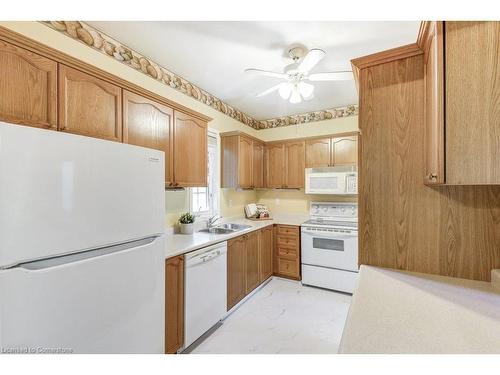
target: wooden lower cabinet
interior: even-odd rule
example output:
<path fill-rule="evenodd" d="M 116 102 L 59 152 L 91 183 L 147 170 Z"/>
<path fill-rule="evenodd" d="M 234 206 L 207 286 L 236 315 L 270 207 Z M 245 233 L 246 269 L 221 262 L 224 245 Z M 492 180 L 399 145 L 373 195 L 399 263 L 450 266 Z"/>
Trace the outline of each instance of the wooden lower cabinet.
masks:
<path fill-rule="evenodd" d="M 272 262 L 273 246 L 272 238 L 273 226 L 269 225 L 268 227 L 228 240 L 227 263 L 227 309 L 228 311 L 273 274 Z"/>
<path fill-rule="evenodd" d="M 275 228 L 274 255 L 274 275 L 300 280 L 300 226 L 282 225 L 277 225 Z"/>
<path fill-rule="evenodd" d="M 176 353 L 183 345 L 184 341 L 184 256 L 177 256 L 166 260 L 165 291 L 165 302 L 166 306 L 165 311 L 165 353 L 170 354 Z"/>
<path fill-rule="evenodd" d="M 259 231 L 255 231 L 245 235 L 246 249 L 246 294 L 250 293 L 253 290 L 260 284 L 259 265 Z"/>
<path fill-rule="evenodd" d="M 246 240 L 245 236 L 240 236 L 228 241 L 227 258 L 227 310 L 229 310 L 239 302 L 246 294 Z"/>
<path fill-rule="evenodd" d="M 259 243 L 259 256 L 260 270 L 259 268 L 260 283 L 261 283 L 273 275 L 273 226 L 271 225 L 260 230 Z"/>

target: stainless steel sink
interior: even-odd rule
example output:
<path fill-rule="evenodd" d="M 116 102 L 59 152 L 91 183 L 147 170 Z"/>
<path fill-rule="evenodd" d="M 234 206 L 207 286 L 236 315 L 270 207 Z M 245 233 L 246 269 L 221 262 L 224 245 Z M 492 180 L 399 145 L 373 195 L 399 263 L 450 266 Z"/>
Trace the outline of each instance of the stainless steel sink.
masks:
<path fill-rule="evenodd" d="M 217 234 L 227 234 L 245 230 L 251 228 L 251 225 L 240 224 L 232 223 L 226 223 L 210 228 L 206 228 L 199 231 L 201 232 Z"/>
<path fill-rule="evenodd" d="M 217 228 L 231 229 L 231 230 L 235 231 L 239 231 L 251 228 L 251 225 L 240 224 L 232 223 L 223 223 L 225 224 L 218 225 Z"/>
<path fill-rule="evenodd" d="M 199 232 L 211 233 L 216 234 L 226 234 L 235 232 L 235 230 L 226 228 L 218 227 L 211 227 L 213 228 L 209 228 L 201 229 Z"/>

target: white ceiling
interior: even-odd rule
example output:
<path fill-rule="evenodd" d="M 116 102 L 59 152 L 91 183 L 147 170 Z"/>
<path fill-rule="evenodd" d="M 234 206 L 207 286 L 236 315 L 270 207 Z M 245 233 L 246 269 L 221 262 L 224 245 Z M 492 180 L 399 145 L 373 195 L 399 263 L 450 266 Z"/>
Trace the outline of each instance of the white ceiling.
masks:
<path fill-rule="evenodd" d="M 257 94 L 281 81 L 274 78 L 246 75 L 243 70 L 250 67 L 281 72 L 286 65 L 293 61 L 286 56 L 290 46 L 298 43 L 308 48 L 320 48 L 326 51 L 326 56 L 311 72 L 342 70 L 351 70 L 350 59 L 415 42 L 417 38 L 419 21 L 404 22 L 384 21 L 372 22 L 312 22 L 308 21 L 286 22 L 172 22 L 100 21 L 87 23 L 221 99 L 227 103 L 257 119 L 266 119 L 347 105 L 357 103 L 357 93 L 353 80 L 341 82 L 315 82 L 315 96 L 312 100 L 293 105 L 281 98 L 277 92 L 256 99 Z"/>

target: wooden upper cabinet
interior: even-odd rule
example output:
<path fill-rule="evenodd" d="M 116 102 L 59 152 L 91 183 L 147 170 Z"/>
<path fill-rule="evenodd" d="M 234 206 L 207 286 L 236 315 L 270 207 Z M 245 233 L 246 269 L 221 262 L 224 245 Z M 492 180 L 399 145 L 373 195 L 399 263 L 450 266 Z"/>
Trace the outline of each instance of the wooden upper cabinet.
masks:
<path fill-rule="evenodd" d="M 174 354 L 184 345 L 184 257 L 182 256 L 166 259 L 165 278 L 165 353 Z"/>
<path fill-rule="evenodd" d="M 445 22 L 445 93 L 445 120 L 446 184 L 466 184 L 470 185 L 493 184 L 500 184 L 500 42 L 500 22 L 495 21 L 487 22 Z"/>
<path fill-rule="evenodd" d="M 259 263 L 259 231 L 254 231 L 244 236 L 246 239 L 246 294 L 250 293 L 254 289 L 260 284 Z"/>
<path fill-rule="evenodd" d="M 297 142 L 287 142 L 285 145 L 285 181 L 284 188 L 303 188 L 305 184 L 305 141 L 299 141 Z"/>
<path fill-rule="evenodd" d="M 285 183 L 285 148 L 284 144 L 271 144 L 267 146 L 267 188 L 282 188 Z"/>
<path fill-rule="evenodd" d="M 331 155 L 331 166 L 353 166 L 357 165 L 358 154 L 357 149 L 357 136 L 350 136 L 336 137 L 332 138 L 331 143 L 332 150 Z"/>
<path fill-rule="evenodd" d="M 193 187 L 200 187 L 207 186 L 207 171 L 208 167 L 207 154 L 207 123 L 204 121 L 178 111 L 174 111 L 173 151 L 174 155 L 173 160 L 174 166 L 173 170 L 174 186 Z"/>
<path fill-rule="evenodd" d="M 252 139 L 243 136 L 239 136 L 238 147 L 239 147 L 238 156 L 238 187 L 245 188 L 253 188 L 253 173 L 252 169 L 253 159 L 253 143 Z"/>
<path fill-rule="evenodd" d="M 445 182 L 444 159 L 444 68 L 443 54 L 444 52 L 443 37 L 443 22 L 432 21 L 432 29 L 428 49 L 425 54 L 425 64 L 424 68 L 425 72 L 425 124 L 426 122 L 425 141 L 426 153 L 424 183 L 429 185 L 436 184 L 441 184 Z"/>
<path fill-rule="evenodd" d="M 259 243 L 259 261 L 260 265 L 259 274 L 261 283 L 270 277 L 273 273 L 273 226 L 271 225 L 260 230 Z"/>
<path fill-rule="evenodd" d="M 165 182 L 167 186 L 173 184 L 172 173 L 173 159 L 171 131 L 173 120 L 173 110 L 166 106 L 131 92 L 123 90 L 123 142 L 135 145 L 159 150 L 165 152 Z"/>
<path fill-rule="evenodd" d="M 252 156 L 253 160 L 252 164 L 253 184 L 254 188 L 262 188 L 265 186 L 264 183 L 264 150 L 265 148 L 263 144 L 254 141 L 253 146 Z"/>
<path fill-rule="evenodd" d="M 121 88 L 98 78 L 66 66 L 59 65 L 59 130 L 71 133 L 114 141 L 122 141 L 122 101 Z"/>
<path fill-rule="evenodd" d="M 228 311 L 240 301 L 246 295 L 246 277 L 247 273 L 246 266 L 246 240 L 245 235 L 228 240 L 227 248 L 227 309 Z"/>
<path fill-rule="evenodd" d="M 264 143 L 258 140 L 239 132 L 221 133 L 221 188 L 259 188 L 264 187 L 264 158 L 265 148 Z"/>
<path fill-rule="evenodd" d="M 49 129 L 56 129 L 57 125 L 57 63 L 51 60 L 16 46 L 0 40 L 0 120 L 7 122 Z"/>
<path fill-rule="evenodd" d="M 306 140 L 305 147 L 305 168 L 315 168 L 326 167 L 330 166 L 331 162 L 331 138 L 326 138 Z"/>

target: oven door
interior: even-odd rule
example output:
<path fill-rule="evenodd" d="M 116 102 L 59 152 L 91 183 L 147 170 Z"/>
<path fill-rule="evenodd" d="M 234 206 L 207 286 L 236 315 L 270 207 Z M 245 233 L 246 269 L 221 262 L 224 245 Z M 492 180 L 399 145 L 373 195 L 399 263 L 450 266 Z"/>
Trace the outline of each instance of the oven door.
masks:
<path fill-rule="evenodd" d="M 357 231 L 351 231 L 337 232 L 326 229 L 311 229 L 306 227 L 302 227 L 301 236 L 302 264 L 326 267 L 352 271 L 358 271 L 358 240 Z"/>

